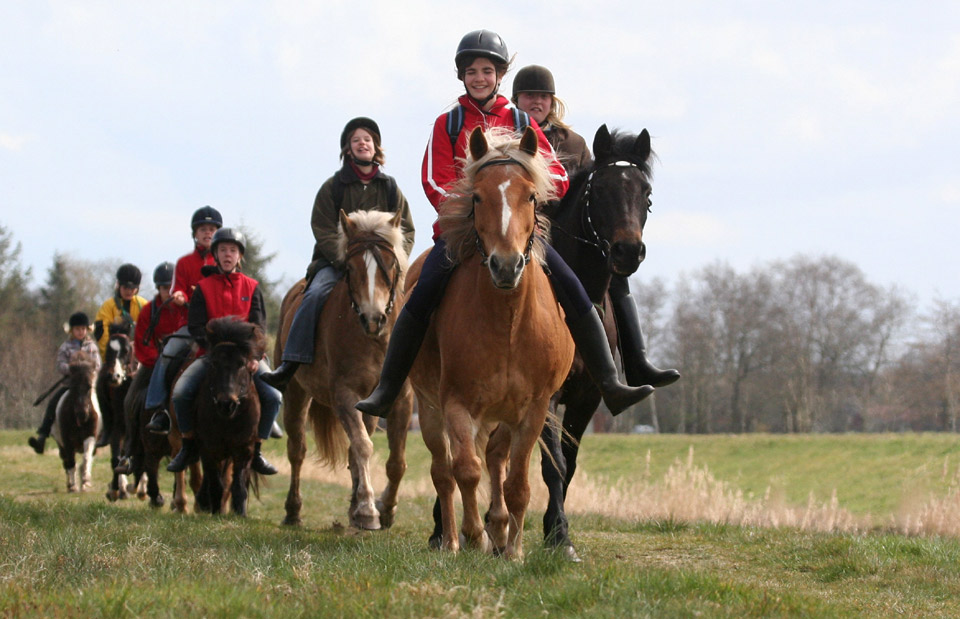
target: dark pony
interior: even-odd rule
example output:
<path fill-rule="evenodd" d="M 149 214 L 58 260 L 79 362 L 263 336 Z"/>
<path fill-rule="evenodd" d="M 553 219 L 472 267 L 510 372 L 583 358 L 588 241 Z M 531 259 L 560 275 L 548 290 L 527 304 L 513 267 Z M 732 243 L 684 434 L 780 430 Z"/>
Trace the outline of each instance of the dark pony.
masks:
<path fill-rule="evenodd" d="M 613 275 L 627 276 L 635 272 L 646 253 L 642 235 L 651 204 L 651 164 L 655 157 L 646 128 L 639 134 L 615 131 L 610 133 L 603 124 L 594 136 L 594 163 L 576 174 L 567 193 L 561 201 L 547 209 L 553 223 L 552 245 L 579 278 L 591 300 L 600 308 L 612 351 L 616 346 L 616 328 L 607 296 Z M 555 413 L 557 403 L 565 406 L 561 427 L 548 422 L 542 433 L 542 474 L 549 491 L 549 501 L 544 517 L 544 533 L 547 544 L 564 549 L 570 559 L 578 560 L 569 536 L 568 523 L 564 511 L 564 498 L 575 471 L 580 441 L 601 400 L 600 392 L 588 375 L 578 354 L 567 379 L 551 405 Z"/>
<path fill-rule="evenodd" d="M 266 346 L 266 336 L 259 326 L 231 317 L 213 319 L 206 326 L 207 355 L 196 362 L 209 364 L 209 369 L 198 390 L 196 424 L 196 433 L 204 476 L 200 494 L 205 496 L 213 514 L 224 512 L 228 499 L 234 513 L 245 517 L 249 484 L 253 484 L 255 494 L 259 493 L 257 474 L 251 474 L 250 465 L 253 458 L 260 412 L 260 405 L 253 374 L 246 366 L 252 361 L 257 361 L 263 356 Z"/>
<path fill-rule="evenodd" d="M 128 318 L 120 322 L 109 325 L 109 339 L 107 344 L 105 358 L 96 381 L 96 392 L 100 410 L 104 420 L 112 420 L 108 437 L 111 454 L 111 472 L 118 464 L 124 438 L 126 425 L 124 410 L 124 401 L 137 369 L 137 364 L 132 345 L 133 324 Z M 111 502 L 121 499 L 126 499 L 128 495 L 126 476 L 114 472 L 108 486 L 106 497 Z"/>
<path fill-rule="evenodd" d="M 100 429 L 100 413 L 94 394 L 94 384 L 96 377 L 96 359 L 92 358 L 82 351 L 75 352 L 69 363 L 68 386 L 67 390 L 61 397 L 57 405 L 55 422 L 51 434 L 59 446 L 59 453 L 66 474 L 67 488 L 69 492 L 83 491 L 92 487 L 91 472 L 97 434 Z M 75 453 L 82 453 L 83 457 L 79 483 L 77 482 Z"/>

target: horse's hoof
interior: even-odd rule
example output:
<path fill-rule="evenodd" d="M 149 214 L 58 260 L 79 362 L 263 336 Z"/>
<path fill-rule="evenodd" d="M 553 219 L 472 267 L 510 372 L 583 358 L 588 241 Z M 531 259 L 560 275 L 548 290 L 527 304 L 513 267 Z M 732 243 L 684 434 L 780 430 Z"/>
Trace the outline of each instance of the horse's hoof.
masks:
<path fill-rule="evenodd" d="M 106 493 L 106 497 L 109 502 L 113 502 L 117 501 L 118 497 L 116 492 L 114 491 L 108 490 Z"/>
<path fill-rule="evenodd" d="M 146 492 L 138 491 L 136 494 L 137 498 L 142 501 L 148 498 L 148 494 Z"/>
<path fill-rule="evenodd" d="M 391 528 L 395 520 L 396 510 L 397 509 L 396 505 L 389 508 L 385 507 L 378 499 L 376 506 L 379 513 L 379 521 L 382 528 Z"/>
<path fill-rule="evenodd" d="M 153 508 L 161 508 L 164 504 L 164 499 L 162 495 L 158 495 L 151 499 L 149 505 Z"/>
<path fill-rule="evenodd" d="M 561 553 L 564 559 L 572 563 L 581 563 L 582 559 L 578 555 L 575 549 L 572 545 L 565 545 L 558 549 Z"/>
<path fill-rule="evenodd" d="M 356 515 L 351 518 L 351 526 L 361 530 L 379 530 L 381 526 L 378 515 L 362 516 Z"/>
<path fill-rule="evenodd" d="M 428 545 L 429 549 L 434 550 L 440 550 L 442 541 L 442 536 L 438 535 L 431 535 L 428 541 Z"/>
<path fill-rule="evenodd" d="M 302 525 L 302 519 L 298 516 L 293 517 L 288 515 L 283 519 L 282 524 L 286 526 L 293 526 L 298 527 Z"/>
<path fill-rule="evenodd" d="M 79 492 L 79 488 L 76 486 L 68 486 L 66 490 L 70 493 L 75 493 Z"/>

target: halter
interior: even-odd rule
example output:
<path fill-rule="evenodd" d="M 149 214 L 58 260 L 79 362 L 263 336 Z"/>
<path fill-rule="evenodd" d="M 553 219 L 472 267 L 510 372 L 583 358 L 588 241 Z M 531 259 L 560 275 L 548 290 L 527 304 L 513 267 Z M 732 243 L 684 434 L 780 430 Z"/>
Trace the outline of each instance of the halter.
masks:
<path fill-rule="evenodd" d="M 475 173 L 487 167 L 498 165 L 509 165 L 514 164 L 526 169 L 522 162 L 511 157 L 501 158 L 492 159 L 480 165 L 475 172 Z M 531 252 L 534 242 L 536 225 L 528 240 L 523 254 L 524 266 L 530 263 L 531 256 Z M 489 257 L 484 247 L 479 234 L 476 235 L 476 247 L 482 259 L 481 266 L 487 266 L 489 261 Z M 474 209 L 471 204 L 470 218 L 474 218 Z"/>
<path fill-rule="evenodd" d="M 595 173 L 601 169 L 612 167 L 626 167 L 639 168 L 638 164 L 625 160 L 618 160 L 597 167 L 589 173 L 583 192 L 585 197 L 581 227 L 586 230 L 590 238 L 584 238 L 571 233 L 559 226 L 555 228 L 577 241 L 595 248 L 599 251 L 604 259 L 609 259 L 609 252 L 611 245 L 609 241 L 600 237 L 593 224 L 590 210 L 592 190 L 592 181 Z M 641 245 L 641 263 L 645 255 L 645 245 Z"/>
<path fill-rule="evenodd" d="M 400 265 L 393 246 L 387 241 L 379 237 L 375 239 L 362 239 L 350 244 L 353 248 L 348 248 L 345 258 L 345 262 L 354 257 L 374 248 L 381 250 L 376 252 L 371 252 L 376 263 L 378 270 L 383 276 L 385 280 L 391 283 L 389 298 L 385 310 L 386 315 L 391 314 L 396 299 L 396 290 L 399 280 Z M 347 281 L 348 293 L 352 309 L 359 317 L 363 317 L 360 307 L 356 301 L 354 291 L 347 271 L 341 276 Z M 391 278 L 391 274 L 384 261 L 382 252 L 387 252 L 393 259 L 393 271 L 395 276 Z"/>

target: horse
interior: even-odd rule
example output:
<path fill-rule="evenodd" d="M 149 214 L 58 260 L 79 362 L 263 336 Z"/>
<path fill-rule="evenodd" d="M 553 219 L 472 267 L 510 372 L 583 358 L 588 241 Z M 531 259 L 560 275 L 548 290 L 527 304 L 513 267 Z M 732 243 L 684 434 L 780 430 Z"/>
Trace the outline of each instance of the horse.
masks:
<path fill-rule="evenodd" d="M 56 416 L 51 432 L 59 447 L 59 453 L 66 475 L 67 491 L 72 492 L 84 491 L 92 487 L 91 474 L 96 438 L 100 430 L 101 418 L 97 400 L 94 396 L 94 383 L 97 375 L 96 361 L 82 351 L 77 351 L 72 357 L 69 364 L 68 387 L 57 403 Z M 75 454 L 83 453 L 79 484 L 78 485 Z"/>
<path fill-rule="evenodd" d="M 266 346 L 266 337 L 260 326 L 232 317 L 224 317 L 209 321 L 206 327 L 207 355 L 196 362 L 209 364 L 208 370 L 200 385 L 196 402 L 196 433 L 203 473 L 203 481 L 198 497 L 205 496 L 211 512 L 217 514 L 226 511 L 228 501 L 233 512 L 239 516 L 246 516 L 248 488 L 252 483 L 254 492 L 258 493 L 258 476 L 249 470 L 257 440 L 257 427 L 260 417 L 260 403 L 250 365 L 262 359 Z"/>
<path fill-rule="evenodd" d="M 646 253 L 642 233 L 651 204 L 651 164 L 655 157 L 647 130 L 643 129 L 639 135 L 625 132 L 609 132 L 605 124 L 596 133 L 593 144 L 594 160 L 592 165 L 576 173 L 565 196 L 546 210 L 552 221 L 552 245 L 579 278 L 592 301 L 599 307 L 609 309 L 608 291 L 612 275 L 627 276 L 635 272 Z M 544 517 L 544 535 L 547 546 L 562 548 L 570 560 L 579 561 L 569 535 L 568 524 L 564 509 L 566 492 L 576 470 L 579 443 L 601 400 L 600 393 L 577 356 L 569 376 L 553 401 L 552 410 L 559 404 L 565 405 L 561 426 L 547 423 L 542 434 L 542 474 L 549 491 L 548 505 Z M 616 330 L 611 311 L 602 311 L 612 351 L 616 346 Z"/>
<path fill-rule="evenodd" d="M 332 467 L 342 463 L 346 450 L 352 479 L 349 522 L 358 529 L 375 530 L 392 526 L 396 514 L 398 486 L 406 469 L 405 455 L 406 437 L 412 413 L 412 392 L 407 385 L 396 401 L 387 421 L 389 456 L 386 463 L 387 485 L 376 501 L 369 473 L 373 446 L 369 436 L 376 428 L 376 419 L 355 409 L 356 403 L 371 392 L 377 383 L 389 337 L 399 311 L 398 296 L 403 294 L 403 279 L 408 267 L 401 229 L 401 215 L 375 211 L 360 211 L 347 215 L 341 209 L 338 258 L 344 268 L 342 277 L 332 289 L 318 319 L 314 363 L 299 368 L 285 391 L 284 424 L 287 434 L 287 451 L 291 470 L 284 525 L 301 525 L 300 473 L 306 453 L 305 425 L 309 416 L 320 458 Z M 306 282 L 302 280 L 290 288 L 281 305 L 281 326 L 275 349 L 276 358 L 280 357 Z"/>
<path fill-rule="evenodd" d="M 96 381 L 96 393 L 101 413 L 106 418 L 111 418 L 112 422 L 108 438 L 111 454 L 111 471 L 118 464 L 126 429 L 124 402 L 133 377 L 137 372 L 137 364 L 131 341 L 132 323 L 127 321 L 109 325 L 109 337 L 104 360 Z M 128 498 L 127 476 L 113 472 L 105 497 L 111 502 Z"/>
<path fill-rule="evenodd" d="M 553 196 L 553 187 L 545 161 L 538 151 L 536 133 L 528 127 L 520 139 L 498 131 L 485 134 L 479 126 L 469 136 L 468 159 L 462 178 L 441 207 L 440 223 L 450 260 L 456 265 L 409 376 L 418 399 L 422 435 L 432 456 L 431 473 L 438 497 L 442 527 L 440 549 L 455 552 L 460 549 L 454 502 L 455 485 L 459 488 L 463 505 L 462 537 L 465 545 L 510 558 L 521 558 L 523 523 L 530 495 L 528 475 L 529 459 L 543 427 L 551 396 L 559 389 L 572 363 L 575 348 L 542 263 L 549 222 L 537 214 L 537 206 Z M 484 454 L 490 481 L 490 500 L 486 528 L 480 516 L 477 494 Z M 408 274 L 407 285 L 411 290 L 419 274 L 422 256 Z"/>

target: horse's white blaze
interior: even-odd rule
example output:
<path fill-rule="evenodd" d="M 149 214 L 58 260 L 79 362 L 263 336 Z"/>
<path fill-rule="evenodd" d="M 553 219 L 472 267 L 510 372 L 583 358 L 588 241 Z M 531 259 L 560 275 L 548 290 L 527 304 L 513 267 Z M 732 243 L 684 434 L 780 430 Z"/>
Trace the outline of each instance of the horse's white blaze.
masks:
<path fill-rule="evenodd" d="M 108 345 L 114 352 L 119 353 L 120 351 L 121 345 L 120 347 L 120 342 L 116 340 L 111 340 Z"/>
<path fill-rule="evenodd" d="M 509 178 L 498 186 L 502 197 L 502 236 L 506 237 L 509 225 L 512 215 L 512 210 L 508 202 L 506 192 L 512 182 Z"/>
<path fill-rule="evenodd" d="M 370 304 L 374 304 L 375 299 L 376 282 L 377 264 L 371 250 L 364 251 L 364 260 L 367 267 L 368 299 Z"/>

